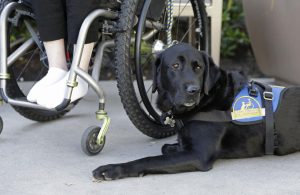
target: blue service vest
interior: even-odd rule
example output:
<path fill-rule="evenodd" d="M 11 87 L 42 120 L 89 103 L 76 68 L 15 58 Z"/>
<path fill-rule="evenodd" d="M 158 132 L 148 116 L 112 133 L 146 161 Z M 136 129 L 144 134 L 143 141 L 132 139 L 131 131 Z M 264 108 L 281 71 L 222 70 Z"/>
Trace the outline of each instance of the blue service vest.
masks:
<path fill-rule="evenodd" d="M 257 96 L 251 96 L 249 93 L 249 87 L 245 86 L 239 93 L 235 98 L 235 99 L 232 105 L 231 115 L 232 119 L 233 122 L 244 123 L 254 122 L 261 121 L 265 115 L 265 109 L 262 104 L 263 100 L 261 99 L 263 98 L 261 94 L 257 92 Z M 273 112 L 276 112 L 277 109 L 280 101 L 280 97 L 282 92 L 284 89 L 284 87 L 278 86 L 271 86 L 272 88 L 273 98 L 272 102 L 273 106 Z M 259 91 L 257 87 L 258 86 L 255 86 L 257 91 Z"/>

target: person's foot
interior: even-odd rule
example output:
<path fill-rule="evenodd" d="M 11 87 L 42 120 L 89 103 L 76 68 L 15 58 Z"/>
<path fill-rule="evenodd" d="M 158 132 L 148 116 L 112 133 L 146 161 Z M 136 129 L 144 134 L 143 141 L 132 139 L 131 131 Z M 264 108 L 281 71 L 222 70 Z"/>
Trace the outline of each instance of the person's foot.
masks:
<path fill-rule="evenodd" d="M 52 109 L 56 107 L 62 103 L 65 97 L 65 95 L 67 87 L 67 82 L 69 75 L 68 73 L 64 78 L 50 86 L 46 87 L 43 91 L 43 94 L 39 95 L 37 98 L 37 103 L 40 105 L 45 107 L 49 109 Z M 88 85 L 83 79 L 78 76 L 77 78 L 78 86 L 74 88 L 72 94 L 71 98 L 71 102 L 73 102 L 83 97 L 87 94 L 88 90 Z"/>
<path fill-rule="evenodd" d="M 39 81 L 32 87 L 27 96 L 27 100 L 31 102 L 37 102 L 37 97 L 41 95 L 43 93 L 43 89 L 57 82 L 63 78 L 67 73 L 67 71 L 62 69 L 53 67 L 54 68 L 50 68 L 47 74 Z"/>

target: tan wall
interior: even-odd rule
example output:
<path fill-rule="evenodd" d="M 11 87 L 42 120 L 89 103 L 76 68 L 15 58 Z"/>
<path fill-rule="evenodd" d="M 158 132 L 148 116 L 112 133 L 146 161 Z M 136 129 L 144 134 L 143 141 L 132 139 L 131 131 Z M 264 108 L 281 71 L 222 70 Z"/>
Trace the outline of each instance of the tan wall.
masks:
<path fill-rule="evenodd" d="M 243 0 L 247 26 L 255 56 L 259 65 L 261 70 L 267 75 L 300 85 L 300 0 Z"/>

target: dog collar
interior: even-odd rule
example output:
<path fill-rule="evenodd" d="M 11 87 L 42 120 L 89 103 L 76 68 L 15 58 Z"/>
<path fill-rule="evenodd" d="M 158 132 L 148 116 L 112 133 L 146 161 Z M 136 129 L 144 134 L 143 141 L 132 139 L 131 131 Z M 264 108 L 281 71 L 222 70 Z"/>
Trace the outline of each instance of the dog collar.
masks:
<path fill-rule="evenodd" d="M 167 125 L 168 125 L 173 128 L 175 128 L 175 126 L 177 130 L 181 130 L 184 126 L 183 121 L 179 119 L 175 119 L 174 116 L 173 112 L 171 110 L 167 112 L 162 114 L 160 118 L 162 124 Z"/>

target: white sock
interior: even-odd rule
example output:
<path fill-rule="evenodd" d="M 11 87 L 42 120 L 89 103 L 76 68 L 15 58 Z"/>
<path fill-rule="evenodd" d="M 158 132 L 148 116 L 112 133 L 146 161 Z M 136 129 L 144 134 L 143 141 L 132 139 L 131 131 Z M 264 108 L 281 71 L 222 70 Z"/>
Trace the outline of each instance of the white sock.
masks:
<path fill-rule="evenodd" d="M 67 88 L 67 82 L 69 75 L 68 73 L 64 78 L 50 86 L 44 88 L 43 93 L 37 97 L 37 102 L 38 104 L 47 108 L 50 109 L 54 108 L 61 104 L 64 99 L 66 90 Z M 87 94 L 88 90 L 88 85 L 83 79 L 78 76 L 77 78 L 78 86 L 74 88 L 72 94 L 71 98 L 71 102 L 73 102 L 81 98 Z"/>
<path fill-rule="evenodd" d="M 27 96 L 27 100 L 31 102 L 37 102 L 37 98 L 42 92 L 44 87 L 50 86 L 51 85 L 57 82 L 64 77 L 67 73 L 68 72 L 64 70 L 59 68 L 54 67 L 50 67 L 52 68 L 49 68 L 48 73 L 39 81 L 33 86 Z"/>

